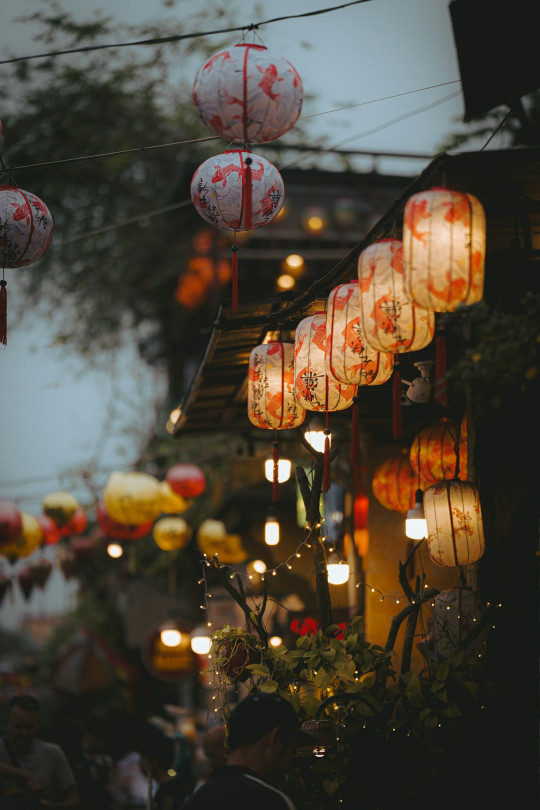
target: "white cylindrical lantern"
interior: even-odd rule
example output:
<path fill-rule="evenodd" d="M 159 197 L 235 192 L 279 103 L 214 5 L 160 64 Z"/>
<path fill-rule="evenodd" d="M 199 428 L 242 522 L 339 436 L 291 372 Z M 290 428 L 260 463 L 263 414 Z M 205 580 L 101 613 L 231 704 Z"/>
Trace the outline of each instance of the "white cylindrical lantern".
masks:
<path fill-rule="evenodd" d="M 433 631 L 436 654 L 441 657 L 447 657 L 462 646 L 467 637 L 471 633 L 484 611 L 484 604 L 479 595 L 469 587 L 455 587 L 441 592 L 434 598 L 433 625 Z M 486 635 L 481 633 L 475 640 L 474 648 L 480 646 L 484 639 L 479 636 Z"/>
<path fill-rule="evenodd" d="M 328 300 L 326 323 L 326 354 L 325 358 L 327 374 L 341 383 L 357 385 L 379 385 L 391 378 L 393 367 L 393 355 L 391 354 L 374 350 L 364 337 L 358 280 L 336 286 L 330 293 Z"/>
<path fill-rule="evenodd" d="M 403 262 L 406 280 L 413 300 L 420 306 L 438 312 L 453 311 L 461 304 L 470 305 L 480 301 L 483 295 L 486 240 L 486 222 L 484 210 L 478 199 L 472 195 L 443 188 L 433 188 L 412 195 L 405 205 L 403 232 Z"/>
<path fill-rule="evenodd" d="M 351 406 L 357 389 L 356 385 L 342 385 L 326 374 L 325 356 L 326 350 L 326 313 L 322 312 L 305 318 L 297 325 L 295 336 L 294 353 L 294 374 L 296 397 L 302 407 L 311 411 L 335 411 L 342 410 Z"/>
<path fill-rule="evenodd" d="M 358 277 L 360 288 L 360 302 L 363 330 L 366 339 L 375 351 L 392 353 L 417 351 L 427 346 L 434 337 L 435 317 L 432 311 L 420 307 L 413 301 L 404 281 L 402 257 L 402 242 L 395 239 L 384 239 L 369 246 L 362 251 L 358 259 Z"/>
<path fill-rule="evenodd" d="M 257 427 L 268 429 L 285 429 L 297 427 L 305 420 L 305 410 L 297 401 L 294 388 L 294 344 L 272 341 L 260 345 L 251 350 L 248 373 L 248 416 L 251 423 Z"/>
<path fill-rule="evenodd" d="M 481 508 L 477 489 L 470 482 L 457 480 L 444 480 L 427 488 L 424 494 L 423 504 L 427 527 L 427 542 L 430 558 L 436 565 L 453 567 L 469 565 L 478 561 L 483 555 L 485 549 Z"/>
<path fill-rule="evenodd" d="M 202 218 L 215 228 L 237 231 L 256 229 L 269 224 L 279 213 L 284 201 L 284 184 L 280 174 L 274 165 L 264 158 L 247 150 L 233 149 L 224 152 L 203 162 L 194 173 L 190 188 L 193 205 Z"/>
<path fill-rule="evenodd" d="M 240 141 L 244 143 L 266 143 L 279 138 L 293 127 L 298 119 L 302 108 L 303 92 L 301 79 L 292 64 L 279 55 L 258 44 L 239 43 L 233 47 L 218 52 L 211 56 L 199 70 L 196 76 L 193 89 L 193 99 L 203 122 L 218 136 L 228 141 Z"/>

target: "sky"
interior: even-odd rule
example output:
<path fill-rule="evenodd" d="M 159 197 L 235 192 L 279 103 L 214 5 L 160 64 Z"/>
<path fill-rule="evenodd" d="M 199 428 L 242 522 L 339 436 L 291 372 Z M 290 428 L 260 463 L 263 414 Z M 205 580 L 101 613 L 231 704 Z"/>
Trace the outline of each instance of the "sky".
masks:
<path fill-rule="evenodd" d="M 459 127 L 455 120 L 464 113 L 448 0 L 372 0 L 319 15 L 280 21 L 258 27 L 261 43 L 290 60 L 302 78 L 305 95 L 315 96 L 301 110 L 310 143 L 343 148 L 433 156 L 446 136 Z M 145 428 L 144 413 L 151 416 L 153 400 L 165 392 L 165 382 L 156 371 L 144 366 L 134 346 L 127 344 L 110 360 L 107 370 L 92 370 L 64 346 L 54 346 L 50 323 L 29 316 L 19 325 L 8 320 L 8 346 L 0 349 L 0 499 L 15 500 L 20 510 L 40 515 L 42 498 L 51 491 L 68 488 L 83 504 L 90 494 L 78 485 L 73 489 L 71 471 L 95 464 L 103 470 L 104 482 L 113 469 L 127 470 L 136 457 Z M 158 0 L 67 0 L 62 4 L 80 20 L 89 20 L 96 10 L 130 24 L 190 17 L 194 0 L 181 0 L 168 9 Z M 44 44 L 32 42 L 33 25 L 15 20 L 47 5 L 43 0 L 2 0 L 1 57 L 26 56 L 46 51 Z M 240 0 L 238 26 L 339 6 L 338 2 L 315 0 Z M 67 598 L 60 580 L 54 585 L 24 603 L 20 595 L 0 608 L 0 626 L 16 627 L 23 614 L 62 610 Z M 378 160 L 378 170 L 418 174 L 430 162 L 429 157 L 406 161 Z M 138 428 L 128 429 L 134 414 L 132 402 L 137 402 Z M 12 574 L 25 564 L 24 559 L 8 572 L 0 557 L 0 570 Z M 9 121 L 5 121 L 7 140 L 3 155 L 9 159 Z M 217 8 L 219 0 L 209 0 L 196 7 Z M 16 285 L 8 277 L 8 296 L 16 294 Z M 240 41 L 240 32 L 230 34 L 230 45 Z M 193 78 L 199 65 L 193 63 Z M 371 159 L 362 164 L 371 169 Z M 192 67 L 183 62 L 182 71 Z"/>

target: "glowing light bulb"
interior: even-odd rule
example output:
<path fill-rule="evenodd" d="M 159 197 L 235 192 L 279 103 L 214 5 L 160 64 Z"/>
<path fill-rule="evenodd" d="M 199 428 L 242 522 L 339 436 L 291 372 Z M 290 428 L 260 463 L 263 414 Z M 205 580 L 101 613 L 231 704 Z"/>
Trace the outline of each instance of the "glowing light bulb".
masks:
<path fill-rule="evenodd" d="M 424 513 L 423 504 L 423 494 L 421 489 L 416 491 L 415 506 L 406 513 L 405 533 L 408 538 L 416 540 L 420 540 L 427 537 L 427 525 Z"/>
<path fill-rule="evenodd" d="M 107 553 L 110 557 L 115 559 L 120 558 L 123 554 L 123 550 L 121 545 L 117 543 L 109 543 L 107 547 Z"/>
<path fill-rule="evenodd" d="M 160 634 L 160 638 L 163 644 L 168 647 L 176 647 L 180 645 L 182 638 L 182 634 L 177 629 L 171 628 L 164 628 Z"/>
<path fill-rule="evenodd" d="M 279 523 L 275 517 L 267 517 L 265 524 L 265 543 L 270 546 L 277 545 L 280 539 L 280 527 Z"/>
<path fill-rule="evenodd" d="M 292 464 L 290 459 L 278 459 L 278 482 L 283 483 L 290 479 Z M 265 459 L 265 477 L 269 482 L 273 482 L 274 468 L 274 463 L 273 459 Z"/>

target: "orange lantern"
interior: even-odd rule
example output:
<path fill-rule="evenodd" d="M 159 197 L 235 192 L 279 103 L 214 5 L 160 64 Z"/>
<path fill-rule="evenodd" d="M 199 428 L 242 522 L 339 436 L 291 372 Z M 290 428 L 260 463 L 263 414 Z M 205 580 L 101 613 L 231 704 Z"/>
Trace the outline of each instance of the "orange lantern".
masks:
<path fill-rule="evenodd" d="M 160 497 L 159 481 L 152 475 L 141 472 L 133 472 L 129 473 L 113 472 L 109 478 L 103 494 L 103 502 L 108 515 L 115 521 L 128 525 L 139 525 L 153 522 L 160 514 Z"/>
<path fill-rule="evenodd" d="M 416 473 L 429 485 L 436 483 L 442 479 L 455 478 L 456 466 L 456 445 L 458 445 L 459 461 L 458 478 L 466 481 L 467 473 L 466 424 L 464 419 L 461 425 L 451 418 L 443 417 L 436 423 L 421 430 L 412 442 L 410 450 L 410 463 Z"/>
<path fill-rule="evenodd" d="M 60 539 L 60 531 L 54 521 L 45 515 L 36 516 L 36 518 L 42 530 L 43 534 L 42 545 L 45 546 L 54 545 L 58 543 Z"/>
<path fill-rule="evenodd" d="M 421 480 L 419 485 L 418 475 L 412 467 L 406 451 L 392 456 L 381 463 L 374 472 L 372 480 L 372 487 L 373 493 L 377 499 L 385 508 L 405 514 L 408 510 L 413 508 L 417 489 L 427 486 L 426 482 Z"/>
<path fill-rule="evenodd" d="M 63 536 L 79 535 L 85 530 L 88 524 L 88 518 L 86 512 L 82 507 L 78 507 L 75 512 L 66 525 L 61 528 L 60 533 Z"/>
<path fill-rule="evenodd" d="M 469 565 L 478 561 L 483 555 L 485 549 L 481 507 L 477 489 L 469 481 L 451 480 L 443 480 L 425 489 L 423 503 L 428 535 L 427 542 L 430 558 L 436 565 L 454 567 Z"/>
<path fill-rule="evenodd" d="M 480 202 L 473 195 L 443 188 L 434 188 L 411 195 L 404 208 L 403 243 L 403 263 L 407 282 L 412 298 L 419 306 L 438 312 L 454 311 L 459 305 L 470 305 L 480 301 L 483 295 L 486 240 L 486 222 L 484 210 Z"/>
<path fill-rule="evenodd" d="M 167 551 L 171 551 L 185 547 L 189 542 L 191 538 L 191 530 L 185 519 L 178 517 L 168 517 L 159 519 L 154 525 L 153 530 L 153 537 L 156 544 L 160 549 Z"/>

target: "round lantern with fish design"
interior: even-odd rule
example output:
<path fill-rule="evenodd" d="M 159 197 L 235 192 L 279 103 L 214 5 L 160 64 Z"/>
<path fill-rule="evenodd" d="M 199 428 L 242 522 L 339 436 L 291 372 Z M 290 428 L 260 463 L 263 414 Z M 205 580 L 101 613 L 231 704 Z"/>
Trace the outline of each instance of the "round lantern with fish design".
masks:
<path fill-rule="evenodd" d="M 51 244 L 53 232 L 53 221 L 50 211 L 42 200 L 34 194 L 13 185 L 1 185 L 0 190 L 0 262 L 2 269 L 2 279 L 0 279 L 0 342 L 7 345 L 7 293 L 4 272 L 5 268 L 19 268 L 33 263 L 43 256 Z"/>
<path fill-rule="evenodd" d="M 235 232 L 260 228 L 270 223 L 280 211 L 284 200 L 284 184 L 280 174 L 274 165 L 262 157 L 244 149 L 230 149 L 219 155 L 209 158 L 200 165 L 193 176 L 190 189 L 193 205 L 202 218 L 214 227 Z M 232 296 L 234 309 L 238 307 L 238 282 L 237 245 L 233 243 L 232 276 Z"/>
<path fill-rule="evenodd" d="M 258 44 L 239 43 L 233 47 L 218 52 L 211 56 L 199 70 L 196 76 L 193 89 L 194 103 L 205 125 L 217 135 L 225 140 L 248 143 L 266 143 L 281 137 L 293 127 L 299 118 L 303 101 L 302 81 L 296 70 L 289 61 Z"/>
<path fill-rule="evenodd" d="M 279 495 L 278 471 L 279 457 L 279 444 L 277 436 L 277 430 L 294 428 L 301 425 L 305 417 L 305 410 L 296 399 L 294 384 L 294 344 L 277 341 L 271 341 L 253 348 L 250 355 L 248 374 L 248 418 L 255 427 L 275 430 L 273 454 L 273 500 L 277 502 Z"/>

